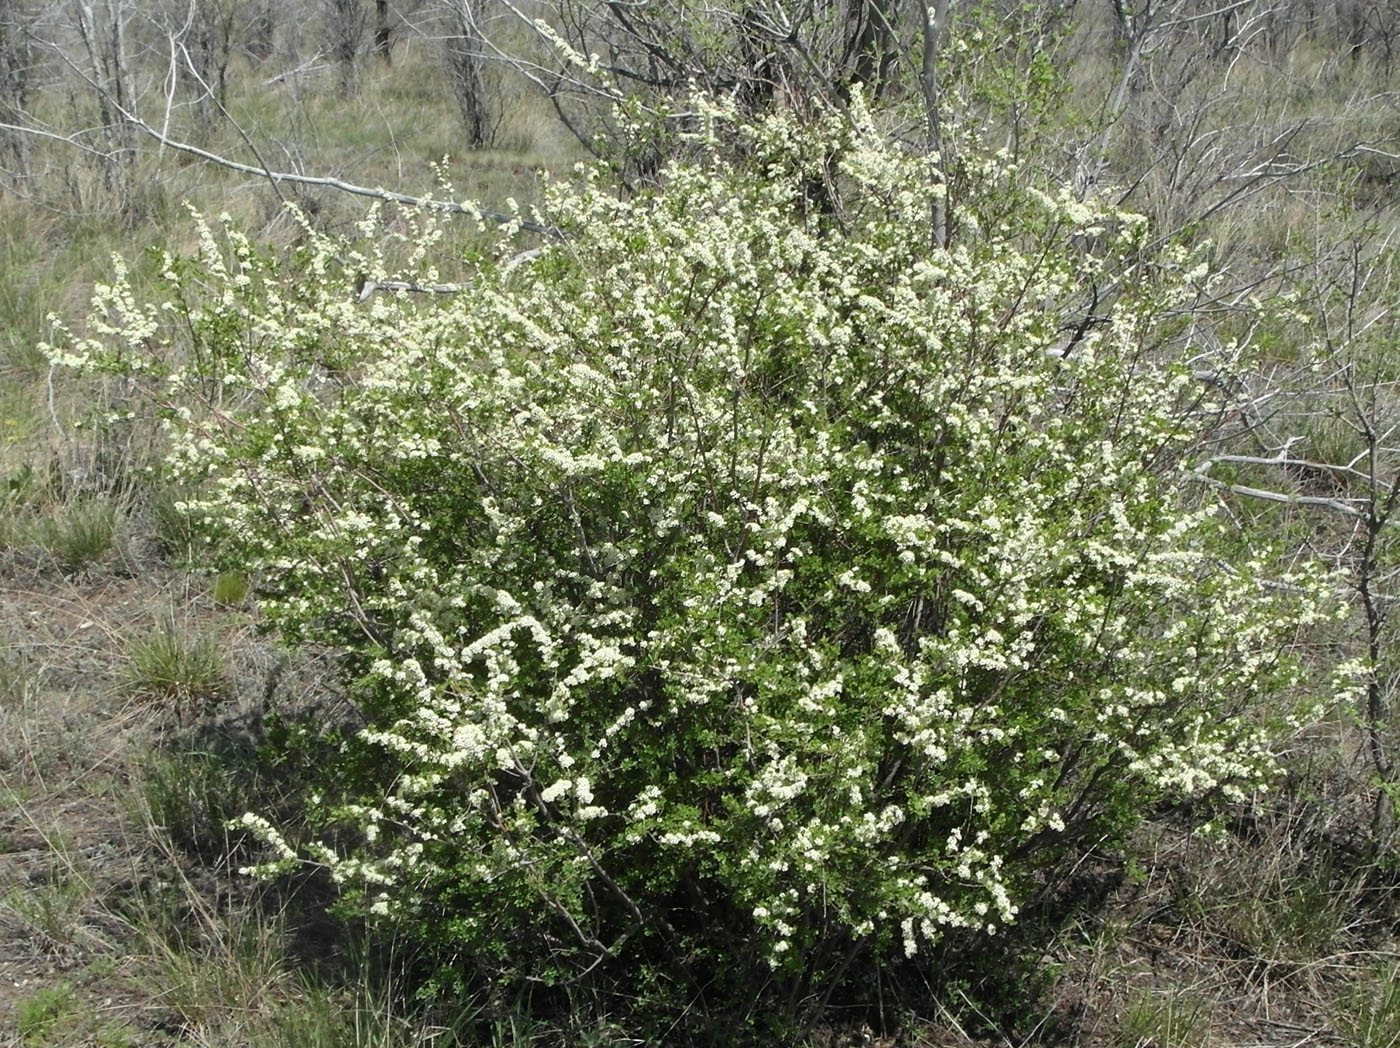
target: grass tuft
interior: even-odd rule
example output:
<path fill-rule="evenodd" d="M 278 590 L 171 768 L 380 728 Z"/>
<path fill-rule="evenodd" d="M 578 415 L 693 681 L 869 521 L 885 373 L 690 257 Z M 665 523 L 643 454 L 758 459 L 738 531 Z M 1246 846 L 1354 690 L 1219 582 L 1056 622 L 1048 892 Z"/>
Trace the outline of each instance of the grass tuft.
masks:
<path fill-rule="evenodd" d="M 184 496 L 178 491 L 169 486 L 160 488 L 151 501 L 149 526 L 151 535 L 161 554 L 173 563 L 186 564 L 194 560 L 201 541 L 197 519 L 188 512 L 181 500 Z"/>
<path fill-rule="evenodd" d="M 1189 993 L 1172 990 L 1163 993 L 1143 992 L 1131 1002 L 1123 1019 L 1117 1043 L 1124 1048 L 1199 1048 L 1207 1043 L 1211 1018 L 1209 1005 L 1201 998 Z"/>
<path fill-rule="evenodd" d="M 241 605 L 247 598 L 249 590 L 247 577 L 242 572 L 230 571 L 221 573 L 214 581 L 211 594 L 216 604 L 226 607 L 235 607 Z"/>
<path fill-rule="evenodd" d="M 92 497 L 42 506 L 34 505 L 30 500 L 37 497 L 32 474 L 23 470 L 7 478 L 0 500 L 0 511 L 8 511 L 0 520 L 0 549 L 16 551 L 36 551 L 46 560 L 52 561 L 64 575 L 75 575 L 106 560 L 116 547 L 119 535 L 120 515 L 114 501 L 106 497 Z"/>
<path fill-rule="evenodd" d="M 1337 1019 L 1337 1027 L 1352 1048 L 1400 1048 L 1400 965 L 1389 964 L 1373 970 L 1357 981 L 1353 993 L 1343 1001 Z"/>
<path fill-rule="evenodd" d="M 183 715 L 209 706 L 226 696 L 230 690 L 230 680 L 224 656 L 218 643 L 208 635 L 188 632 L 169 618 L 149 635 L 131 641 L 127 647 L 127 688 L 136 698 L 160 703 Z"/>
<path fill-rule="evenodd" d="M 239 857 L 248 840 L 246 833 L 229 829 L 229 821 L 257 808 L 256 783 L 249 783 L 250 772 L 210 753 L 155 754 L 144 764 L 141 787 L 151 824 L 163 831 L 173 845 L 189 856 L 214 864 Z"/>
<path fill-rule="evenodd" d="M 0 922 L 19 927 L 31 944 L 53 958 L 68 959 L 81 955 L 84 947 L 92 942 L 92 933 L 85 919 L 85 913 L 94 900 L 95 882 L 90 866 L 74 854 L 71 845 L 62 835 L 54 833 L 45 840 L 52 862 L 45 876 L 25 885 L 13 887 L 0 896 Z"/>
<path fill-rule="evenodd" d="M 35 535 L 37 544 L 49 553 L 65 574 L 74 574 L 103 560 L 114 548 L 118 530 L 118 514 L 113 501 L 105 498 L 90 498 L 58 506 L 53 513 L 38 519 Z"/>
<path fill-rule="evenodd" d="M 12 653 L 0 653 L 0 712 L 7 711 L 23 713 L 32 701 L 37 691 L 38 681 L 37 673 L 19 654 Z"/>
<path fill-rule="evenodd" d="M 407 998 L 393 978 L 380 969 L 383 955 L 363 949 L 318 951 L 316 969 L 311 971 L 294 947 L 295 929 L 287 913 L 272 911 L 252 898 L 227 910 L 212 905 L 201 890 L 178 875 L 159 892 L 135 901 L 125 917 L 132 934 L 134 978 L 161 1007 L 165 1025 L 181 1029 L 182 1043 L 207 1046 L 236 1044 L 248 1048 L 402 1048 L 422 1045 L 449 1046 L 479 1043 L 462 1036 L 462 1029 L 476 1017 L 470 1008 L 443 1018 Z"/>
<path fill-rule="evenodd" d="M 65 981 L 53 986 L 42 987 L 29 997 L 19 1002 L 17 1009 L 16 1022 L 20 1043 L 27 1047 L 53 1044 L 71 1024 L 77 1010 L 73 986 Z"/>

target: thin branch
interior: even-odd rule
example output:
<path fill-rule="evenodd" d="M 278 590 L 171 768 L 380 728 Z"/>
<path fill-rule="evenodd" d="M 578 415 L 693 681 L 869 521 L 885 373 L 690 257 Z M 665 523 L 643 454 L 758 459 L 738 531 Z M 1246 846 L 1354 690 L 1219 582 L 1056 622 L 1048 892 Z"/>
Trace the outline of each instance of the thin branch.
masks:
<path fill-rule="evenodd" d="M 30 126 L 0 122 L 0 131 L 10 131 L 48 139 L 62 143 L 91 154 L 104 160 L 110 160 L 114 158 L 117 151 L 104 151 L 88 145 L 79 140 L 79 136 L 88 132 L 75 132 L 68 135 L 63 135 Z"/>
<path fill-rule="evenodd" d="M 439 294 L 455 294 L 464 292 L 475 285 L 471 282 L 426 285 L 408 281 L 377 281 L 366 279 L 361 285 L 357 301 L 362 302 L 368 301 L 377 291 Z"/>
<path fill-rule="evenodd" d="M 933 0 L 926 9 L 921 69 L 921 85 L 925 116 L 928 154 L 936 160 L 940 190 L 933 193 L 931 238 L 934 247 L 941 249 L 947 247 L 948 227 L 948 173 L 951 166 L 944 139 L 940 109 L 941 105 L 938 60 L 941 39 L 948 22 L 950 0 Z"/>
<path fill-rule="evenodd" d="M 1363 518 L 1365 514 L 1345 501 L 1317 496 L 1309 496 L 1269 490 L 1238 484 L 1228 483 L 1210 476 L 1200 468 L 1186 474 L 1187 478 L 1242 496 L 1285 504 L 1313 506 L 1355 518 Z M 1202 464 L 1207 468 L 1211 463 Z"/>
<path fill-rule="evenodd" d="M 1320 463 L 1288 456 L 1284 447 L 1277 456 L 1270 457 L 1228 454 L 1216 456 L 1197 466 L 1197 470 L 1208 469 L 1217 463 L 1270 466 L 1293 468 L 1304 471 L 1329 473 L 1353 477 L 1386 491 L 1391 490 L 1391 485 L 1349 465 L 1340 465 L 1328 463 Z"/>
<path fill-rule="evenodd" d="M 560 239 L 565 235 L 556 227 L 548 226 L 504 213 L 485 211 L 461 203 L 428 199 L 379 188 L 373 188 L 326 176 L 312 176 L 277 171 L 241 163 L 162 134 L 139 118 L 128 115 L 131 124 L 168 148 L 193 155 L 228 169 L 269 179 L 275 184 L 287 183 L 328 188 L 349 194 L 399 204 L 404 206 L 464 215 L 501 224 L 518 223 L 523 230 Z"/>
<path fill-rule="evenodd" d="M 177 41 L 171 37 L 172 46 L 178 46 L 189 72 L 199 84 L 206 96 L 218 109 L 242 140 L 259 164 L 262 174 L 267 178 L 280 201 L 284 204 L 288 202 L 279 184 L 259 150 L 243 128 L 226 109 L 218 95 L 200 74 L 192 57 L 182 41 Z M 162 129 L 161 137 L 167 139 L 169 112 L 167 107 L 167 126 Z"/>
<path fill-rule="evenodd" d="M 455 294 L 465 292 L 475 286 L 474 282 L 442 283 L 427 285 L 409 281 L 376 281 L 365 278 L 359 287 L 358 302 L 368 301 L 377 291 L 440 294 Z M 538 258 L 545 252 L 541 249 L 531 249 L 519 253 L 506 261 L 501 268 L 502 275 L 507 275 L 520 265 Z"/>
<path fill-rule="evenodd" d="M 143 132 L 166 148 L 189 154 L 230 170 L 255 176 L 270 181 L 275 186 L 283 183 L 329 188 L 348 194 L 411 207 L 463 215 L 504 225 L 516 222 L 522 230 L 557 239 L 566 239 L 566 234 L 560 229 L 505 213 L 482 210 L 468 204 L 417 197 L 389 190 L 365 186 L 326 176 L 313 176 L 271 170 L 265 167 L 245 164 L 175 139 L 159 131 L 138 117 L 124 112 L 123 116 L 131 126 Z M 26 126 L 0 123 L 0 130 L 9 130 L 56 140 L 99 155 L 105 155 L 68 137 Z"/>

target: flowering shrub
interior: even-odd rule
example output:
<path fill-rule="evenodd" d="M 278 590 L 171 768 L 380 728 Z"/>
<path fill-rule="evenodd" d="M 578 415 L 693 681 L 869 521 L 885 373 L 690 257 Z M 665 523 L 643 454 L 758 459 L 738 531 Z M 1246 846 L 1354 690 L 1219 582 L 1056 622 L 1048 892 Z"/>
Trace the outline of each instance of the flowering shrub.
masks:
<path fill-rule="evenodd" d="M 366 723 L 320 786 L 327 843 L 295 848 L 254 815 L 248 817 L 281 856 L 268 868 L 315 860 L 372 913 L 400 924 L 466 975 L 573 986 L 614 978 L 681 1011 L 701 992 L 793 1017 L 818 1007 L 850 973 L 916 956 L 954 929 L 996 935 L 1047 870 L 1084 841 L 1115 840 L 1149 806 L 1165 799 L 1239 795 L 1260 785 L 1273 767 L 1261 701 L 1296 680 L 1288 645 L 1299 628 L 1329 612 L 1316 578 L 1266 578 L 1258 563 L 1225 563 L 1216 517 L 1183 497 L 1177 460 L 1218 408 L 1163 340 L 1206 276 L 1183 257 L 1148 267 L 1140 219 L 1036 189 L 1014 168 L 987 162 L 946 250 L 929 243 L 930 169 L 878 133 L 857 114 L 803 130 L 777 116 L 749 127 L 710 107 L 694 136 L 699 160 L 667 171 L 664 191 L 621 201 L 595 175 L 550 191 L 545 219 L 572 234 L 531 262 L 482 266 L 471 289 L 457 296 L 356 295 L 357 280 L 435 282 L 436 218 L 414 215 L 406 271 L 389 272 L 395 237 L 368 219 L 361 247 L 311 233 L 295 264 L 261 257 L 234 228 L 205 226 L 199 257 L 167 266 L 174 304 L 140 306 L 120 279 L 99 291 L 94 337 L 64 340 L 55 358 L 129 376 L 166 410 L 172 470 L 229 560 L 262 576 L 261 607 L 287 637 L 339 646 Z M 1081 291 L 1108 273 L 1123 290 L 1063 353 Z M 720 159 L 741 139 L 742 165 Z"/>

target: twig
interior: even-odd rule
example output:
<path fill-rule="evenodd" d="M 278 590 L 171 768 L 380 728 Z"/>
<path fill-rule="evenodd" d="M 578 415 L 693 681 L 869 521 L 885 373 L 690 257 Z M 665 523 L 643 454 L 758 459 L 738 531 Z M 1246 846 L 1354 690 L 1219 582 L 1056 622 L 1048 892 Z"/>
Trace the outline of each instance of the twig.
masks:
<path fill-rule="evenodd" d="M 208 97 L 237 133 L 257 161 L 279 199 L 283 204 L 287 203 L 286 197 L 259 150 L 241 125 L 236 121 L 223 104 L 218 95 L 200 74 L 183 41 L 178 44 L 189 72 L 197 81 Z M 162 129 L 162 138 L 168 138 L 168 109 L 167 111 L 167 127 Z M 172 36 L 172 45 L 177 43 Z"/>
<path fill-rule="evenodd" d="M 269 86 L 324 69 L 330 68 L 330 63 L 325 63 L 318 65 L 314 65 L 323 55 L 319 52 L 296 69 L 286 71 L 263 81 L 263 86 Z"/>
<path fill-rule="evenodd" d="M 1345 476 L 1350 476 L 1370 484 L 1374 482 L 1382 490 L 1390 491 L 1391 485 L 1376 477 L 1374 481 L 1371 476 L 1352 466 L 1315 462 L 1308 460 L 1289 457 L 1285 446 L 1277 455 L 1272 457 L 1226 454 L 1215 456 L 1196 466 L 1197 471 L 1206 470 L 1218 463 L 1248 465 L 1275 466 L 1319 473 L 1330 473 Z"/>
<path fill-rule="evenodd" d="M 394 191 L 360 185 L 329 176 L 313 176 L 274 171 L 258 166 L 247 165 L 163 135 L 140 118 L 127 114 L 130 123 L 168 148 L 193 155 L 228 169 L 265 178 L 276 184 L 282 182 L 331 188 L 345 193 L 412 207 L 464 215 L 501 224 L 518 223 L 520 229 L 558 239 L 565 239 L 563 230 L 503 213 L 487 211 L 453 201 L 442 201 L 416 197 Z"/>
<path fill-rule="evenodd" d="M 358 289 L 358 302 L 365 302 L 377 291 L 400 291 L 416 293 L 443 294 L 457 294 L 468 290 L 475 286 L 473 282 L 425 284 L 409 281 L 376 281 L 365 278 Z M 536 248 L 520 252 L 502 264 L 501 273 L 507 275 L 520 265 L 544 255 L 543 249 Z"/>
<path fill-rule="evenodd" d="M 375 292 L 382 291 L 394 292 L 398 291 L 435 294 L 455 294 L 468 290 L 473 286 L 472 282 L 425 285 L 409 281 L 385 281 L 379 282 L 366 279 L 361 286 L 358 297 L 359 302 L 368 301 Z"/>
<path fill-rule="evenodd" d="M 47 394 L 47 403 L 51 419 L 58 436 L 61 442 L 66 439 L 65 434 L 56 410 L 54 379 L 54 372 L 57 365 L 50 363 L 46 380 Z"/>
<path fill-rule="evenodd" d="M 104 160 L 111 160 L 115 155 L 115 151 L 104 151 L 85 144 L 78 140 L 78 136 L 85 132 L 75 132 L 69 135 L 62 135 L 34 127 L 0 122 L 0 131 L 11 131 L 54 140 L 92 154 Z"/>

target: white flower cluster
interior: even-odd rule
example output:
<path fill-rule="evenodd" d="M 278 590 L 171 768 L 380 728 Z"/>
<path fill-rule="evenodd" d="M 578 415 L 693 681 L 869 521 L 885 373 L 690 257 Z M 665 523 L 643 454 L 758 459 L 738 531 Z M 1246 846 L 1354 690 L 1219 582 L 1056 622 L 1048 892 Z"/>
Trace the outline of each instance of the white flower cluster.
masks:
<path fill-rule="evenodd" d="M 172 273 L 199 345 L 181 347 L 164 311 L 135 305 L 118 272 L 91 339 L 65 341 L 55 360 L 142 375 L 169 413 L 170 464 L 240 563 L 266 579 L 265 612 L 288 633 L 343 648 L 370 723 L 346 754 L 379 777 L 338 814 L 360 830 L 361 846 L 312 853 L 385 913 L 416 919 L 450 905 L 463 937 L 568 919 L 620 940 L 671 891 L 718 892 L 752 921 L 770 964 L 790 964 L 823 928 L 913 954 L 951 928 L 1000 929 L 1044 861 L 1158 797 L 1253 790 L 1272 767 L 1258 700 L 1294 682 L 1287 647 L 1297 629 L 1329 613 L 1319 579 L 1303 574 L 1269 588 L 1262 564 L 1225 565 L 1214 514 L 1185 503 L 1175 463 L 1196 432 L 1188 375 L 1154 339 L 1154 318 L 1189 295 L 1173 269 L 1132 270 L 1147 241 L 1141 221 L 1058 193 L 1028 192 L 1019 174 L 988 163 L 963 225 L 985 233 L 931 248 L 929 163 L 893 147 L 856 105 L 856 118 L 802 128 L 781 116 L 738 129 L 760 174 L 716 160 L 668 169 L 663 192 L 624 201 L 592 181 L 552 191 L 549 220 L 575 232 L 567 244 L 504 276 L 485 267 L 470 294 L 428 301 L 403 295 L 357 301 L 354 273 L 392 280 L 385 255 L 307 232 L 303 269 L 285 277 L 231 229 L 203 227 L 198 288 Z M 1133 275 L 1100 323 L 1062 354 L 1063 320 L 1086 280 L 1110 267 Z M 421 280 L 441 231 L 421 215 L 412 234 Z M 732 113 L 707 103 L 705 124 L 717 137 Z M 289 849 L 259 822 L 280 860 Z M 389 242 L 372 219 L 361 233 Z"/>

